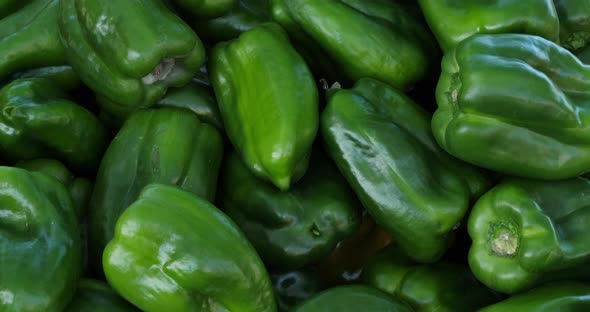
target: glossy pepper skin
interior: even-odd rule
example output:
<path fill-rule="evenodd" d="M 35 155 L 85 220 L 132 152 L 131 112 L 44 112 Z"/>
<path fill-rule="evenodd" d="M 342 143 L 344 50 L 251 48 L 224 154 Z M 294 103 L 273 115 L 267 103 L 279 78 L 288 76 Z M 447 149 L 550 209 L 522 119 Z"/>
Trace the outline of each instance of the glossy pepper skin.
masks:
<path fill-rule="evenodd" d="M 267 23 L 241 34 L 237 40 L 217 45 L 212 52 L 210 64 L 210 76 L 217 98 L 226 133 L 235 149 L 248 168 L 258 177 L 270 181 L 282 190 L 287 190 L 294 181 L 301 177 L 307 168 L 311 147 L 317 132 L 318 124 L 318 92 L 312 75 L 304 61 L 290 44 L 287 35 L 277 24 Z"/>
<path fill-rule="evenodd" d="M 590 286 L 579 282 L 567 281 L 568 282 L 551 283 L 544 285 L 526 292 L 515 295 L 501 302 L 488 306 L 478 311 L 480 312 L 501 312 L 508 311 L 531 312 L 575 311 L 587 311 L 590 307 Z"/>
<path fill-rule="evenodd" d="M 418 0 L 427 21 L 437 39 L 440 46 L 445 52 L 472 35 L 481 34 L 519 33 L 540 36 L 555 42 L 559 42 L 560 28 L 558 15 L 553 0 L 537 0 L 534 4 L 524 1 L 502 0 L 477 0 L 467 1 L 445 0 Z"/>
<path fill-rule="evenodd" d="M 81 106 L 69 100 L 67 95 L 50 80 L 38 78 L 16 80 L 0 89 L 0 151 L 2 157 L 11 160 L 20 160 L 31 159 L 48 156 L 54 156 L 64 161 L 73 168 L 82 171 L 92 171 L 98 164 L 107 141 L 105 130 L 97 118 L 90 112 Z"/>
<path fill-rule="evenodd" d="M 313 39 L 314 43 L 322 48 L 337 65 L 347 79 L 355 81 L 364 77 L 368 77 L 380 80 L 402 89 L 407 89 L 415 82 L 424 78 L 428 71 L 437 60 L 437 47 L 435 41 L 424 23 L 414 14 L 409 14 L 407 6 L 386 0 L 325 0 L 321 1 L 311 0 L 285 0 L 276 2 L 272 10 L 277 10 L 276 5 L 284 6 L 288 15 L 305 34 Z M 294 28 L 285 27 L 289 30 Z"/>
<path fill-rule="evenodd" d="M 25 78 L 45 78 L 52 81 L 56 86 L 62 90 L 67 91 L 73 90 L 83 85 L 78 75 L 70 65 L 63 65 L 61 66 L 50 66 L 35 68 L 18 72 L 10 76 L 7 80 L 10 81 Z"/>
<path fill-rule="evenodd" d="M 349 285 L 331 288 L 316 295 L 295 308 L 292 312 L 355 312 L 359 311 L 376 312 L 409 312 L 414 311 L 409 305 L 396 298 L 369 286 L 361 285 Z"/>
<path fill-rule="evenodd" d="M 281 273 L 275 273 L 270 276 L 272 282 L 278 309 L 278 311 L 291 311 L 292 308 L 308 299 L 320 291 L 321 291 L 321 281 L 318 275 L 313 272 L 305 270 L 297 270 Z"/>
<path fill-rule="evenodd" d="M 138 312 L 139 310 L 119 296 L 109 285 L 102 281 L 89 279 L 83 279 L 78 283 L 78 287 L 71 302 L 68 305 L 64 312 Z"/>
<path fill-rule="evenodd" d="M 130 204 L 134 202 L 143 188 L 150 183 L 163 183 L 175 185 L 211 201 L 215 198 L 217 179 L 223 153 L 223 142 L 220 134 L 214 127 L 200 121 L 197 116 L 183 109 L 171 108 L 141 110 L 129 118 L 111 143 L 103 157 L 97 176 L 89 212 L 90 259 L 99 260 L 105 246 L 112 239 L 117 219 Z M 100 262 L 93 264 L 96 270 L 101 270 Z"/>
<path fill-rule="evenodd" d="M 205 53 L 203 45 L 195 33 L 180 18 L 170 11 L 161 0 L 123 0 L 113 1 L 91 0 L 62 0 L 60 4 L 61 10 L 59 22 L 60 36 L 69 62 L 86 85 L 97 93 L 97 98 L 103 110 L 119 118 L 123 119 L 136 109 L 151 106 L 164 95 L 168 87 L 179 87 L 189 82 L 205 61 Z"/>
<path fill-rule="evenodd" d="M 380 225 L 393 236 L 403 250 L 415 260 L 421 262 L 433 262 L 439 259 L 447 248 L 454 229 L 465 215 L 471 199 L 484 192 L 488 184 L 486 177 L 476 169 L 454 159 L 439 148 L 431 133 L 429 115 L 401 92 L 381 82 L 371 79 L 361 79 L 351 90 L 332 90 L 326 108 L 322 114 L 321 127 L 328 152 L 367 210 Z"/>
<path fill-rule="evenodd" d="M 347 183 L 330 161 L 319 156 L 313 156 L 311 165 L 304 177 L 285 192 L 278 189 L 271 184 L 259 179 L 250 172 L 235 154 L 231 154 L 226 160 L 222 173 L 220 204 L 223 209 L 244 232 L 267 266 L 284 270 L 297 269 L 324 257 L 332 251 L 338 242 L 352 234 L 359 225 L 359 207 L 362 207 Z"/>
<path fill-rule="evenodd" d="M 554 0 L 555 5 L 559 16 L 560 28 L 561 45 L 572 51 L 577 51 L 587 45 L 590 41 L 590 1 L 568 0 Z"/>
<path fill-rule="evenodd" d="M 435 137 L 441 147 L 454 156 L 468 162 L 506 174 L 539 179 L 562 179 L 574 177 L 590 170 L 590 148 L 589 144 L 590 112 L 587 104 L 590 100 L 590 66 L 583 64 L 570 52 L 554 43 L 537 36 L 517 34 L 500 34 L 496 35 L 479 35 L 468 38 L 444 56 L 442 64 L 442 73 L 436 89 L 436 97 L 438 108 L 433 117 L 432 128 Z"/>
<path fill-rule="evenodd" d="M 440 262 L 430 265 L 417 264 L 408 257 L 396 246 L 392 245 L 381 251 L 363 270 L 363 280 L 374 287 L 399 298 L 410 305 L 415 311 L 426 312 L 458 312 L 463 311 L 467 312 L 474 311 L 482 307 L 495 302 L 499 297 L 487 288 L 477 281 L 467 266 L 444 262 Z"/>
<path fill-rule="evenodd" d="M 590 260 L 590 248 L 587 243 L 587 225 L 590 218 L 590 200 L 586 194 L 590 191 L 590 180 L 579 177 L 572 179 L 548 182 L 513 178 L 502 182 L 480 198 L 475 205 L 468 220 L 468 231 L 473 242 L 469 252 L 469 264 L 475 276 L 490 288 L 507 293 L 515 293 L 550 280 L 558 280 L 588 278 L 590 274 L 588 267 Z"/>
<path fill-rule="evenodd" d="M 59 65 L 63 65 L 67 63 L 65 52 L 59 40 L 59 30 L 57 24 L 59 13 L 59 0 L 34 0 L 14 13 L 5 17 L 0 20 L 0 62 L 0 80 L 20 71 L 38 67 Z"/>
<path fill-rule="evenodd" d="M 72 297 L 81 271 L 81 253 L 80 236 L 75 213 L 70 196 L 64 186 L 55 179 L 41 173 L 30 172 L 23 169 L 8 167 L 0 167 L 0 227 L 2 231 L 0 242 L 0 281 L 2 292 L 0 310 L 8 312 L 35 312 L 39 311 L 56 312 L 62 311 Z"/>
<path fill-rule="evenodd" d="M 159 184 L 152 184 L 144 188 L 139 198 L 119 218 L 113 239 L 105 249 L 103 260 L 107 281 L 124 297 L 144 311 L 250 311 L 255 312 L 276 311 L 271 282 L 262 262 L 244 235 L 232 221 L 212 204 L 198 196 L 174 186 Z"/>
<path fill-rule="evenodd" d="M 232 8 L 237 2 L 237 0 L 172 0 L 182 11 L 191 15 L 196 16 L 201 18 L 221 16 Z"/>

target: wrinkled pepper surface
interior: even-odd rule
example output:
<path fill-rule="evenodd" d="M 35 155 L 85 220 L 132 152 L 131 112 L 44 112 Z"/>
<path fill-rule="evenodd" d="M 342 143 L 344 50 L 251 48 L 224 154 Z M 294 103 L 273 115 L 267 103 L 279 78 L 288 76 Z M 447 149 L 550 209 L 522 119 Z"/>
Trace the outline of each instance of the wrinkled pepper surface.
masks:
<path fill-rule="evenodd" d="M 584 64 L 568 51 L 554 43 L 537 36 L 517 34 L 501 34 L 497 35 L 479 35 L 468 38 L 444 56 L 441 76 L 436 89 L 436 97 L 438 108 L 433 117 L 432 128 L 434 135 L 440 146 L 456 157 L 468 162 L 506 174 L 539 179 L 563 179 L 577 176 L 590 170 L 590 106 L 590 66 Z"/>
<path fill-rule="evenodd" d="M 311 165 L 304 177 L 287 191 L 283 192 L 265 181 L 259 179 L 249 171 L 235 154 L 231 154 L 226 160 L 222 171 L 220 204 L 223 209 L 244 232 L 267 266 L 284 270 L 297 269 L 311 262 L 317 261 L 330 253 L 339 241 L 351 235 L 359 225 L 359 212 L 361 205 L 344 179 L 330 162 L 320 156 L 313 156 Z"/>
<path fill-rule="evenodd" d="M 103 249 L 113 236 L 116 222 L 125 209 L 134 201 L 145 186 L 151 183 L 163 183 L 176 185 L 211 201 L 215 198 L 217 179 L 223 153 L 223 142 L 220 134 L 214 127 L 200 121 L 197 116 L 183 109 L 171 108 L 142 110 L 132 115 L 125 123 L 104 154 L 97 176 L 89 212 L 90 259 L 100 259 Z M 94 263 L 95 270 L 101 270 L 100 263 Z"/>
<path fill-rule="evenodd" d="M 496 301 L 500 298 L 476 280 L 467 266 L 444 262 L 427 265 L 417 264 L 408 257 L 396 246 L 392 245 L 381 251 L 363 270 L 363 280 L 374 287 L 397 297 L 410 305 L 415 311 L 426 312 L 471 312 Z"/>
<path fill-rule="evenodd" d="M 21 168 L 0 167 L 0 228 L 2 232 L 0 239 L 0 310 L 8 312 L 36 312 L 40 311 L 59 312 L 66 306 L 74 294 L 81 271 L 81 253 L 80 236 L 75 212 L 68 192 L 62 184 L 55 179 L 41 173 L 30 172 Z"/>
<path fill-rule="evenodd" d="M 590 180 L 579 177 L 573 179 L 548 182 L 536 180 L 509 179 L 496 186 L 478 200 L 473 209 L 468 221 L 468 231 L 473 242 L 469 252 L 469 264 L 475 276 L 490 288 L 507 293 L 515 293 L 532 287 L 546 281 L 571 279 L 590 278 L 590 247 L 587 242 L 590 217 L 590 199 L 587 195 L 590 190 Z"/>
<path fill-rule="evenodd" d="M 272 282 L 276 300 L 279 311 L 291 311 L 293 307 L 303 302 L 320 291 L 321 289 L 321 281 L 318 275 L 313 272 L 304 270 L 297 270 L 283 273 L 272 274 L 270 277 Z"/>
<path fill-rule="evenodd" d="M 212 52 L 209 71 L 226 132 L 237 153 L 251 171 L 260 178 L 268 180 L 282 190 L 288 190 L 291 184 L 302 176 L 307 168 L 311 149 L 318 127 L 318 93 L 313 76 L 302 58 L 291 45 L 286 34 L 276 23 L 265 23 L 240 35 L 238 39 L 217 45 Z"/>
<path fill-rule="evenodd" d="M 254 312 L 277 311 L 271 282 L 262 262 L 249 242 L 232 220 L 203 198 L 174 186 L 159 184 L 152 184 L 144 188 L 140 196 L 121 216 L 117 222 L 114 238 L 105 249 L 103 260 L 107 280 L 121 295 L 144 311 L 235 311 Z"/>
<path fill-rule="evenodd" d="M 1 157 L 11 160 L 20 160 L 31 159 L 49 156 L 54 156 L 64 161 L 74 169 L 85 171 L 91 171 L 95 169 L 99 162 L 107 140 L 105 130 L 99 121 L 92 113 L 81 106 L 69 100 L 67 95 L 50 80 L 41 78 L 18 79 L 0 89 L 0 151 Z"/>
<path fill-rule="evenodd" d="M 179 87 L 189 82 L 205 61 L 205 52 L 202 43 L 189 26 L 167 8 L 163 2 L 158 0 L 121 0 L 113 1 L 91 0 L 62 0 L 60 4 L 61 12 L 59 23 L 61 41 L 66 51 L 67 59 L 85 84 L 97 93 L 97 99 L 103 110 L 119 118 L 123 119 L 136 109 L 151 106 L 164 95 L 168 87 Z"/>
<path fill-rule="evenodd" d="M 590 41 L 590 1 L 582 0 L 554 0 L 558 15 L 559 15 L 561 45 L 572 51 L 577 51 L 580 49 L 585 47 Z"/>
<path fill-rule="evenodd" d="M 443 50 L 447 51 L 465 39 L 473 35 L 481 34 L 520 33 L 540 36 L 555 42 L 559 42 L 560 28 L 558 15 L 553 0 L 538 0 L 533 2 L 506 0 L 472 0 L 468 1 L 446 0 L 418 0 L 427 21 Z"/>
<path fill-rule="evenodd" d="M 119 296 L 109 285 L 102 281 L 89 279 L 83 279 L 78 283 L 78 287 L 71 302 L 68 305 L 64 312 L 138 312 L 139 310 Z"/>
<path fill-rule="evenodd" d="M 322 133 L 328 148 L 328 152 L 350 184 L 358 197 L 377 223 L 392 235 L 403 250 L 415 260 L 422 262 L 433 262 L 439 259 L 447 248 L 453 231 L 465 214 L 472 199 L 485 191 L 488 184 L 486 177 L 476 169 L 454 159 L 439 148 L 431 133 L 429 115 L 401 92 L 381 82 L 371 79 L 361 79 L 351 90 L 333 90 L 321 120 Z"/>

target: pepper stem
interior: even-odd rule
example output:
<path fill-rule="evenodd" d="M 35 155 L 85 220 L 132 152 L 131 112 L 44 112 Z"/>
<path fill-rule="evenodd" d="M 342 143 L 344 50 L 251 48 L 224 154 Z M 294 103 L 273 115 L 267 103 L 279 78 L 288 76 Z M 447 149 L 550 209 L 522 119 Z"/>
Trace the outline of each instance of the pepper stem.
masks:
<path fill-rule="evenodd" d="M 488 241 L 492 252 L 501 257 L 512 257 L 517 254 L 519 247 L 519 229 L 516 223 L 512 221 L 501 221 L 490 224 Z"/>

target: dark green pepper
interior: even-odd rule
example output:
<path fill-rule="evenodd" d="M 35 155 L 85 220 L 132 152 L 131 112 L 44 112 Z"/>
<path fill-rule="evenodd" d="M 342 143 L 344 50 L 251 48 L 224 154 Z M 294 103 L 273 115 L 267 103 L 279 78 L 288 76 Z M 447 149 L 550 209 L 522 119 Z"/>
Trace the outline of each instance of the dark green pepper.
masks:
<path fill-rule="evenodd" d="M 440 262 L 430 265 L 423 265 L 415 263 L 396 246 L 391 246 L 381 251 L 363 270 L 363 279 L 370 285 L 399 298 L 413 307 L 415 311 L 424 312 L 458 312 L 462 311 L 469 312 L 474 311 L 486 305 L 493 303 L 499 299 L 494 293 L 477 281 L 467 266 L 444 262 Z"/>
<path fill-rule="evenodd" d="M 64 312 L 136 312 L 139 310 L 133 306 L 118 295 L 109 285 L 101 281 L 88 279 L 84 279 L 79 282 L 79 284 L 73 299 L 68 305 Z"/>
<path fill-rule="evenodd" d="M 195 33 L 160 0 L 120 0 L 114 1 L 92 0 L 62 0 L 59 24 L 62 44 L 65 48 L 68 60 L 85 84 L 97 93 L 97 98 L 103 110 L 119 118 L 123 119 L 136 109 L 152 106 L 166 93 L 168 87 L 179 87 L 189 82 L 205 61 L 204 47 Z"/>
<path fill-rule="evenodd" d="M 322 114 L 321 129 L 330 155 L 376 222 L 392 235 L 403 250 L 416 261 L 431 262 L 438 260 L 447 248 L 455 228 L 463 218 L 472 199 L 484 192 L 488 184 L 486 177 L 476 169 L 454 159 L 440 149 L 433 137 L 430 128 L 430 116 L 401 92 L 381 82 L 371 79 L 360 79 L 352 90 L 331 91 L 326 109 Z"/>
<path fill-rule="evenodd" d="M 569 311 L 573 312 L 578 311 L 588 311 L 590 308 L 590 286 L 577 282 L 562 282 L 560 283 L 552 283 L 541 286 L 527 292 L 521 293 L 503 301 L 480 310 L 478 312 L 503 312 L 507 311 L 530 312 L 540 312 Z"/>
<path fill-rule="evenodd" d="M 341 286 L 329 289 L 322 292 L 309 299 L 294 309 L 293 312 L 356 312 L 360 311 L 371 312 L 410 312 L 414 311 L 409 305 L 398 299 L 374 288 L 363 285 L 351 285 L 347 286 Z"/>
<path fill-rule="evenodd" d="M 520 33 L 540 36 L 555 42 L 559 42 L 560 28 L 558 15 L 552 0 L 538 0 L 533 3 L 525 1 L 501 0 L 472 0 L 468 1 L 446 0 L 418 0 L 428 23 L 443 50 L 447 51 L 463 40 L 473 35 L 478 34 Z"/>
<path fill-rule="evenodd" d="M 473 242 L 469 254 L 469 264 L 475 276 L 490 288 L 507 293 L 515 293 L 550 280 L 583 279 L 590 279 L 590 249 L 587 232 L 590 219 L 590 199 L 587 195 L 590 191 L 590 180 L 580 177 L 572 179 L 548 182 L 539 180 L 509 179 L 496 186 L 478 200 L 469 216 L 468 231 Z"/>
<path fill-rule="evenodd" d="M 202 18 L 210 18 L 220 16 L 229 11 L 236 4 L 237 0 L 172 0 L 176 5 L 182 9 L 182 11 L 194 16 Z"/>
<path fill-rule="evenodd" d="M 576 51 L 586 46 L 590 41 L 590 1 L 584 0 L 554 0 L 561 26 L 560 31 L 561 45 L 572 51 Z"/>
<path fill-rule="evenodd" d="M 71 66 L 63 65 L 65 66 L 52 66 L 36 68 L 16 73 L 10 76 L 9 79 L 10 81 L 23 78 L 46 78 L 52 81 L 56 86 L 65 91 L 69 91 L 77 88 L 83 85 L 78 75 Z"/>
<path fill-rule="evenodd" d="M 0 18 L 2 18 L 11 14 L 15 12 L 31 2 L 33 0 L 2 0 L 0 3 Z"/>
<path fill-rule="evenodd" d="M 289 191 L 282 192 L 271 184 L 259 179 L 250 172 L 236 155 L 232 154 L 226 160 L 222 174 L 220 205 L 229 216 L 240 226 L 267 266 L 285 270 L 300 268 L 307 264 L 318 260 L 329 254 L 339 241 L 351 235 L 359 225 L 359 214 L 358 209 L 361 205 L 344 179 L 329 161 L 318 156 L 312 158 L 312 164 L 303 178 L 291 187 Z"/>
<path fill-rule="evenodd" d="M 590 105 L 590 66 L 583 64 L 567 50 L 552 42 L 537 36 L 517 34 L 475 35 L 463 41 L 445 55 L 442 64 L 442 74 L 438 83 L 436 93 L 438 108 L 433 117 L 432 128 L 435 137 L 441 147 L 456 157 L 468 162 L 506 174 L 541 179 L 561 179 L 575 177 L 590 170 Z"/>
<path fill-rule="evenodd" d="M 214 206 L 200 197 L 174 186 L 158 184 L 152 184 L 144 188 L 139 197 L 121 216 L 117 222 L 114 239 L 106 246 L 103 258 L 105 274 L 110 284 L 124 297 L 144 311 L 200 311 L 204 312 L 231 311 L 255 312 L 276 311 L 271 282 L 263 264 L 253 248 L 240 230 L 230 219 Z"/>
<path fill-rule="evenodd" d="M 29 78 L 16 80 L 2 88 L 0 92 L 0 154 L 5 158 L 12 160 L 32 159 L 41 157 L 54 156 L 64 161 L 70 166 L 75 169 L 89 172 L 94 170 L 99 162 L 106 144 L 106 132 L 97 118 L 90 112 L 81 106 L 69 100 L 67 96 L 51 80 L 40 78 Z"/>
<path fill-rule="evenodd" d="M 577 51 L 576 55 L 580 61 L 581 61 L 586 64 L 590 64 L 590 45 L 587 46 Z"/>
<path fill-rule="evenodd" d="M 246 165 L 256 176 L 270 181 L 282 190 L 288 190 L 291 184 L 303 175 L 308 165 L 310 150 L 318 129 L 318 92 L 312 75 L 304 61 L 291 45 L 285 32 L 275 23 L 267 23 L 244 33 L 236 40 L 218 45 L 213 49 L 210 64 L 210 74 L 227 135 L 239 155 Z"/>
<path fill-rule="evenodd" d="M 270 276 L 272 281 L 276 300 L 279 311 L 290 311 L 295 306 L 303 302 L 320 291 L 321 289 L 321 282 L 318 275 L 313 272 L 302 270 L 273 274 Z"/>
<path fill-rule="evenodd" d="M 68 303 L 74 294 L 81 271 L 81 253 L 80 236 L 75 213 L 70 196 L 64 186 L 55 179 L 41 173 L 30 172 L 23 169 L 8 167 L 0 167 L 0 228 L 2 232 L 0 239 L 0 310 L 8 312 L 60 312 Z"/>

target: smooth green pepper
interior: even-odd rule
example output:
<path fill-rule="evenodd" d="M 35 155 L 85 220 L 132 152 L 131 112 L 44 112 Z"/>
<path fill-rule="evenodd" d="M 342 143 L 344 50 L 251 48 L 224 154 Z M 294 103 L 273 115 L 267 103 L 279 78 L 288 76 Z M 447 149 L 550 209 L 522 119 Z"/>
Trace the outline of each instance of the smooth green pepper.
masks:
<path fill-rule="evenodd" d="M 329 98 L 327 107 L 322 114 L 321 129 L 330 155 L 346 178 L 365 207 L 379 225 L 391 234 L 406 253 L 415 260 L 422 262 L 433 262 L 440 258 L 448 246 L 453 230 L 459 223 L 468 209 L 470 200 L 487 190 L 488 181 L 478 170 L 454 159 L 438 147 L 430 129 L 430 116 L 403 93 L 381 82 L 371 79 L 360 79 L 352 90 L 333 90 Z"/>
<path fill-rule="evenodd" d="M 572 179 L 548 182 L 536 180 L 509 179 L 496 186 L 478 200 L 473 209 L 468 221 L 468 231 L 473 242 L 469 252 L 469 264 L 475 276 L 490 288 L 507 293 L 516 293 L 549 280 L 581 279 L 590 278 L 590 248 L 587 231 L 590 220 L 590 199 L 587 195 L 590 191 L 590 180 L 581 177 Z"/>
<path fill-rule="evenodd" d="M 337 64 L 344 77 L 350 80 L 355 80 L 365 77 L 378 79 L 398 88 L 405 89 L 425 77 L 437 60 L 437 48 L 435 40 L 419 17 L 413 14 L 407 5 L 386 0 L 278 0 L 273 5 L 273 15 L 276 20 L 287 21 L 285 28 L 296 38 L 301 36 L 292 33 L 302 31 L 313 40 L 314 44 L 320 46 Z"/>
<path fill-rule="evenodd" d="M 62 66 L 52 66 L 36 68 L 16 73 L 10 76 L 8 80 L 10 81 L 23 78 L 46 78 L 52 81 L 56 86 L 65 91 L 71 91 L 83 85 L 78 75 L 71 66 L 64 65 Z"/>
<path fill-rule="evenodd" d="M 363 285 L 351 285 L 347 286 L 341 286 L 329 289 L 322 292 L 309 299 L 294 309 L 293 312 L 356 312 L 360 311 L 371 312 L 410 312 L 414 310 L 411 307 L 398 299 L 374 288 Z"/>
<path fill-rule="evenodd" d="M 55 179 L 41 173 L 30 172 L 23 169 L 8 167 L 0 167 L 0 227 L 1 231 L 0 242 L 0 310 L 7 312 L 36 312 L 40 311 L 59 312 L 67 305 L 74 293 L 81 269 L 81 253 L 80 236 L 75 213 L 70 196 L 64 186 Z"/>
<path fill-rule="evenodd" d="M 109 285 L 102 281 L 87 279 L 82 279 L 79 283 L 73 299 L 68 305 L 64 312 L 136 312 L 139 310 L 120 297 Z"/>
<path fill-rule="evenodd" d="M 49 156 L 54 156 L 64 161 L 74 169 L 91 172 L 96 168 L 106 145 L 106 132 L 97 118 L 90 112 L 81 106 L 69 100 L 67 96 L 50 80 L 38 78 L 16 80 L 0 89 L 0 153 L 2 157 L 11 160 L 31 159 Z"/>
<path fill-rule="evenodd" d="M 282 192 L 271 184 L 259 179 L 250 172 L 236 155 L 232 154 L 226 160 L 222 173 L 220 205 L 228 215 L 240 226 L 267 266 L 284 270 L 297 269 L 311 262 L 317 261 L 330 253 L 339 241 L 351 235 L 359 225 L 359 209 L 361 205 L 344 179 L 329 161 L 318 156 L 312 158 L 312 164 L 303 178 L 291 187 L 289 191 Z"/>
<path fill-rule="evenodd" d="M 0 65 L 0 80 L 20 71 L 39 67 L 61 65 L 67 64 L 65 52 L 60 42 L 58 25 L 59 7 L 59 0 L 35 0 L 14 13 L 5 17 L 0 20 Z"/>
<path fill-rule="evenodd" d="M 590 1 L 584 0 L 554 0 L 558 15 L 559 15 L 561 45 L 572 51 L 576 51 L 586 46 L 590 41 Z"/>
<path fill-rule="evenodd" d="M 537 36 L 517 34 L 475 35 L 465 40 L 444 56 L 441 75 L 436 92 L 438 108 L 433 117 L 432 128 L 434 135 L 440 146 L 453 155 L 465 161 L 506 174 L 541 179 L 561 179 L 575 177 L 590 170 L 590 76 L 590 66 L 583 64 L 570 52 L 554 43 Z"/>
<path fill-rule="evenodd" d="M 481 34 L 520 33 L 540 36 L 555 42 L 559 42 L 560 28 L 558 15 L 552 0 L 538 0 L 533 3 L 525 1 L 501 0 L 472 0 L 468 1 L 446 0 L 418 0 L 428 23 L 443 50 L 447 51 L 465 39 L 473 35 Z"/>
<path fill-rule="evenodd" d="M 205 61 L 204 47 L 195 33 L 160 0 L 120 0 L 114 1 L 92 0 L 62 0 L 59 24 L 61 41 L 66 51 L 68 61 L 80 76 L 83 82 L 96 93 L 100 106 L 107 112 L 119 118 L 123 119 L 136 109 L 152 106 L 166 93 L 168 87 L 179 87 L 189 82 Z"/>
<path fill-rule="evenodd" d="M 295 306 L 303 302 L 320 291 L 321 289 L 321 282 L 318 275 L 313 272 L 302 270 L 273 274 L 270 276 L 272 281 L 276 300 L 279 311 L 290 311 Z"/>
<path fill-rule="evenodd" d="M 374 287 L 399 298 L 410 305 L 415 311 L 426 312 L 470 312 L 489 304 L 493 303 L 500 298 L 477 281 L 467 266 L 444 262 L 440 262 L 430 265 L 423 265 L 415 263 L 393 244 L 379 253 L 363 270 L 363 280 Z"/>
<path fill-rule="evenodd" d="M 237 152 L 246 165 L 256 176 L 270 181 L 282 190 L 288 190 L 291 184 L 303 175 L 308 165 L 310 150 L 318 129 L 318 92 L 312 75 L 304 61 L 291 45 L 285 32 L 275 23 L 267 23 L 244 33 L 236 40 L 218 45 L 213 49 L 210 64 L 210 75 L 217 98 L 226 133 Z"/>
<path fill-rule="evenodd" d="M 480 310 L 478 312 L 503 312 L 507 311 L 530 312 L 579 311 L 586 311 L 590 309 L 590 286 L 577 282 L 562 282 L 547 284 L 526 292 L 518 294 L 510 298 Z"/>
<path fill-rule="evenodd" d="M 105 274 L 110 284 L 124 297 L 144 311 L 209 311 L 222 312 L 236 311 L 253 312 L 276 311 L 271 282 L 262 262 L 251 245 L 236 225 L 217 208 L 205 200 L 175 186 L 152 184 L 144 188 L 140 196 L 121 216 L 117 222 L 114 239 L 106 246 L 103 258 Z"/>

